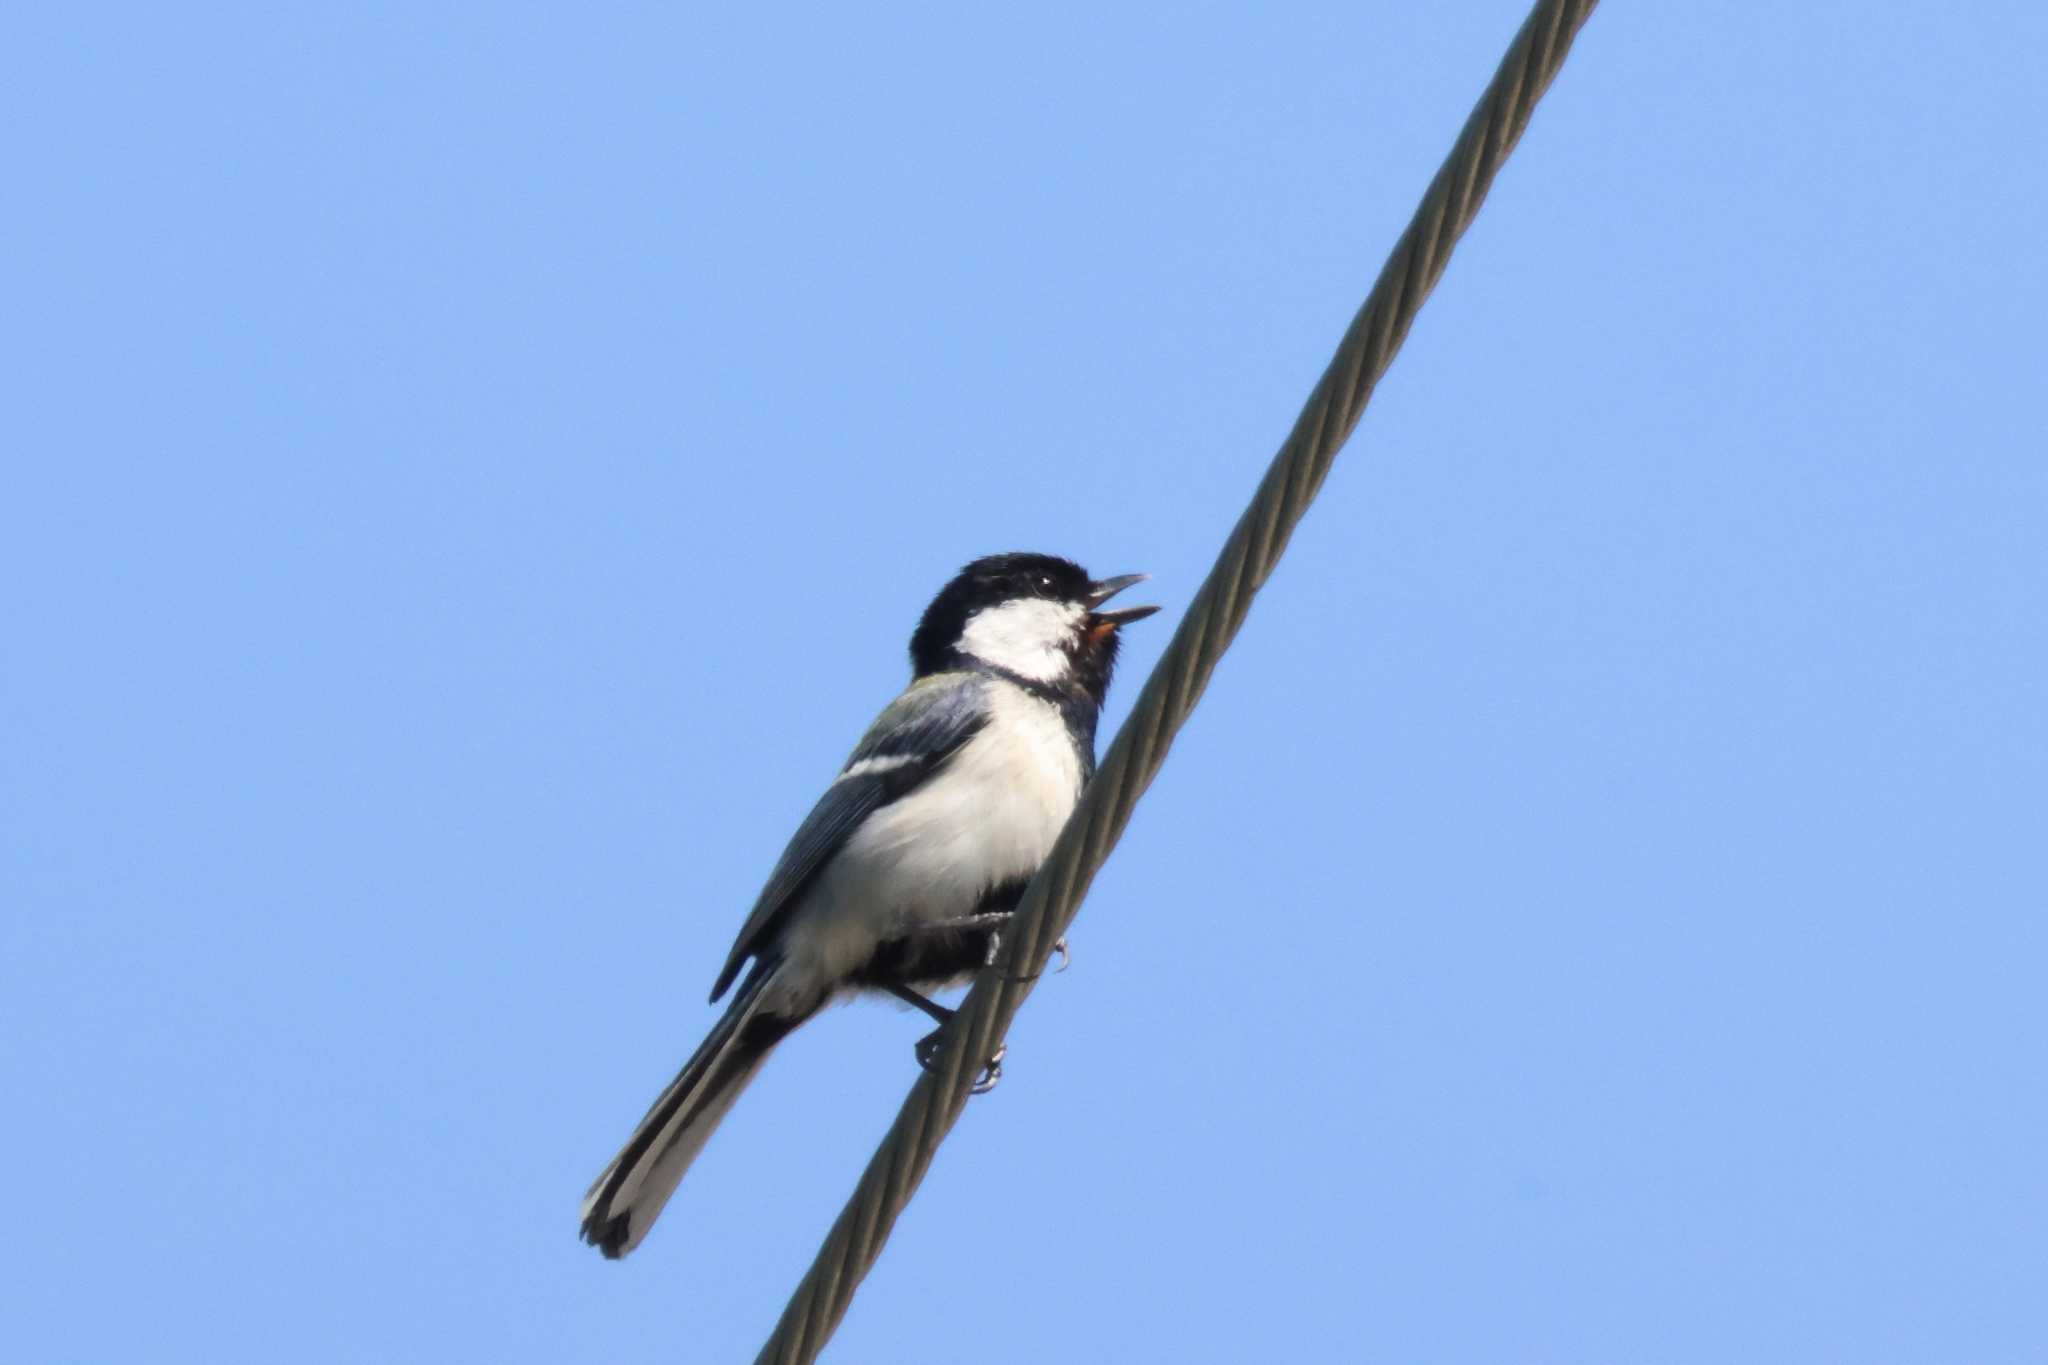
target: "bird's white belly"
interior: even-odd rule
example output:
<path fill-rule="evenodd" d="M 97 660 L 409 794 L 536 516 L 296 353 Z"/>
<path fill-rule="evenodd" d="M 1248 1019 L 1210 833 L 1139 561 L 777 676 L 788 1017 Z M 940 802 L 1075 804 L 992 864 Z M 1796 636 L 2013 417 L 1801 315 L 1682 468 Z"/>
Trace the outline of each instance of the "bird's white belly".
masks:
<path fill-rule="evenodd" d="M 1077 801 L 1083 780 L 1080 758 L 1062 717 L 1054 707 L 1007 683 L 990 684 L 991 720 L 934 778 L 867 819 L 821 872 L 782 940 L 798 981 L 837 982 L 864 964 L 879 943 L 916 926 L 967 917 L 991 887 L 1036 872 Z"/>

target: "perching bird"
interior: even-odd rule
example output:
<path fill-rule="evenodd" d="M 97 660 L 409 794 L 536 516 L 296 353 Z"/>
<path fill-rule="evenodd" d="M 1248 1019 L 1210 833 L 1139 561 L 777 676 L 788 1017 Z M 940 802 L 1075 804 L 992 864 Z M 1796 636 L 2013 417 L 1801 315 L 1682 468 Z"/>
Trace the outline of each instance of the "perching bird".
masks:
<path fill-rule="evenodd" d="M 1153 606 L 1100 609 L 1144 574 L 1095 580 L 1070 560 L 1013 552 L 968 564 L 931 602 L 910 641 L 913 682 L 878 717 L 796 833 L 771 874 L 710 993 L 716 1002 L 753 959 L 729 1007 L 585 1196 L 581 1236 L 613 1259 L 635 1249 L 718 1123 L 776 1044 L 835 997 L 861 990 L 886 991 L 945 1023 L 952 1013 L 922 993 L 960 981 L 993 959 L 1000 928 L 1048 852 L 1094 769 L 1097 719 L 1117 656 L 1119 627 L 1157 612 Z M 919 1042 L 918 1061 L 930 1065 L 940 1033 Z M 981 1088 L 1000 1073 L 992 1062 Z"/>

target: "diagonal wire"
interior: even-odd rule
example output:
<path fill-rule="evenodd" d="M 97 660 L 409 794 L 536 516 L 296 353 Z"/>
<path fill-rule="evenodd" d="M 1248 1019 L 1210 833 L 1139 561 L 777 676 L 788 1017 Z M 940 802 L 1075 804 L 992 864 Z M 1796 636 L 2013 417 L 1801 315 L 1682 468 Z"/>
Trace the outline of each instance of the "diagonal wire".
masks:
<path fill-rule="evenodd" d="M 813 1360 L 825 1345 L 964 1104 L 984 1059 L 990 1057 L 1062 934 L 1234 636 L 1433 286 L 1595 4 L 1595 0 L 1538 0 L 1407 227 L 1145 686 L 1092 782 L 1024 896 L 1007 932 L 1003 960 L 981 974 L 948 1029 L 948 1043 L 933 1071 L 920 1077 L 757 1359 L 757 1365 L 795 1365 Z"/>

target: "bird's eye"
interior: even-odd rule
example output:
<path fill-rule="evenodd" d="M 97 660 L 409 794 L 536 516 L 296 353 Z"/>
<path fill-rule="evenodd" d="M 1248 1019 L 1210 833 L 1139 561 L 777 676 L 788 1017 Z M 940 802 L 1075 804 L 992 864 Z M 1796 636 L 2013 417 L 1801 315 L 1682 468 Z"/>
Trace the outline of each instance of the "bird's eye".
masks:
<path fill-rule="evenodd" d="M 1053 594 L 1055 584 L 1052 575 L 1042 573 L 1037 576 L 1036 583 L 1038 590 L 1049 596 Z"/>

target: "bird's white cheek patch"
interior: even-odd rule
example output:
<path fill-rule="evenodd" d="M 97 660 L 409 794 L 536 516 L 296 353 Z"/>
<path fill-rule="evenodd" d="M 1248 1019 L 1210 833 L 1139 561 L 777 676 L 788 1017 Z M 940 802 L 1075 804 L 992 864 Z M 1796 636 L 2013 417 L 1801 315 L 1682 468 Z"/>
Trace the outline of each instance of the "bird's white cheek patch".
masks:
<path fill-rule="evenodd" d="M 1019 599 L 980 611 L 970 618 L 961 637 L 961 648 L 967 653 L 1036 682 L 1054 682 L 1064 677 L 1071 667 L 1066 647 L 1080 624 L 1081 607 L 1040 599 Z"/>

